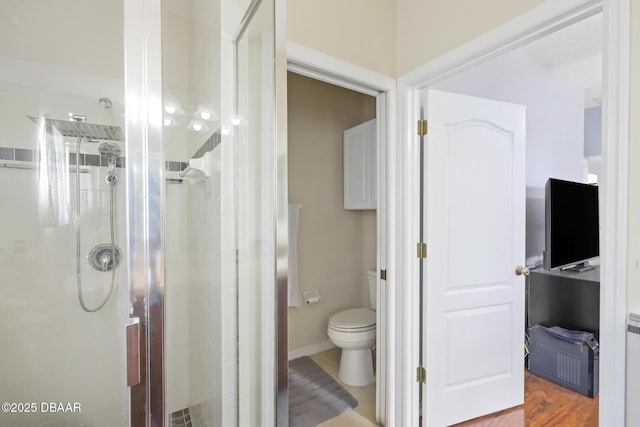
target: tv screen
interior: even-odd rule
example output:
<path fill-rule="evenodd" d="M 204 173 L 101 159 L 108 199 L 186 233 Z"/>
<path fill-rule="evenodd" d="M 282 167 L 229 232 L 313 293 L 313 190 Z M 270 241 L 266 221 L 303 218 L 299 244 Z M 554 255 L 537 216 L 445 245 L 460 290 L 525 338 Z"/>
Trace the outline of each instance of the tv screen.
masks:
<path fill-rule="evenodd" d="M 546 184 L 545 193 L 545 239 L 544 268 L 548 270 L 579 266 L 590 260 L 599 256 L 599 219 L 598 186 L 549 178 Z"/>

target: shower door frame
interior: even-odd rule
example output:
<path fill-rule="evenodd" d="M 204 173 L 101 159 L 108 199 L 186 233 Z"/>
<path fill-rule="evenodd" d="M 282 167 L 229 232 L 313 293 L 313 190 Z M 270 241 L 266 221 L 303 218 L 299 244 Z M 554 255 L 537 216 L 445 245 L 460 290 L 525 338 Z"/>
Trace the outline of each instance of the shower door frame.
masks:
<path fill-rule="evenodd" d="M 162 0 L 142 0 L 134 2 L 123 2 L 124 16 L 125 80 L 125 132 L 127 223 L 128 285 L 130 309 L 129 323 L 134 328 L 128 328 L 127 359 L 128 376 L 133 371 L 134 384 L 130 386 L 130 427 L 164 426 L 166 422 L 164 379 L 164 325 L 165 295 L 164 219 L 165 211 L 163 114 L 162 99 Z M 276 292 L 281 300 L 286 293 L 286 193 L 286 157 L 286 126 L 282 123 L 283 115 L 279 114 L 276 119 L 278 165 L 276 169 L 278 197 L 276 239 Z M 274 0 L 276 20 L 276 108 L 280 111 L 286 108 L 286 55 L 284 1 Z M 287 396 L 286 388 L 278 392 L 275 418 L 287 417 Z M 275 374 L 271 384 L 264 384 L 276 394 L 277 382 Z M 252 10 L 261 2 L 253 0 L 247 10 Z M 278 376 L 282 385 L 283 372 L 279 371 Z"/>
<path fill-rule="evenodd" d="M 130 427 L 164 426 L 164 306 L 165 290 L 164 267 L 164 157 L 162 101 L 161 22 L 161 0 L 141 0 L 133 2 L 124 1 L 125 95 L 125 130 L 127 221 L 128 287 L 130 298 L 130 323 L 138 323 L 137 346 L 135 342 L 135 332 L 127 347 L 127 372 L 138 371 L 138 382 L 130 385 Z"/>

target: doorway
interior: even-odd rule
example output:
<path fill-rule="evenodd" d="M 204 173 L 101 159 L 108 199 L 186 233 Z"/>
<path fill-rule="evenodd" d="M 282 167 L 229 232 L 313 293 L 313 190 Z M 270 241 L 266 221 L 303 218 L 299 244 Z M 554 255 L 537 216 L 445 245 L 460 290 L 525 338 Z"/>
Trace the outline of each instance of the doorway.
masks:
<path fill-rule="evenodd" d="M 337 312 L 352 308 L 371 308 L 366 271 L 376 271 L 377 249 L 376 240 L 376 209 L 345 210 L 343 200 L 343 131 L 376 118 L 376 101 L 374 97 L 290 72 L 288 76 L 288 189 L 290 208 L 290 223 L 298 223 L 296 244 L 289 244 L 289 272 L 297 271 L 297 278 L 289 276 L 290 300 L 288 315 L 289 360 L 309 356 L 328 372 L 336 376 L 340 352 L 326 335 L 329 318 Z M 349 384 L 342 384 L 360 402 L 355 410 L 371 422 L 375 422 L 375 383 L 351 389 Z M 321 299 L 313 299 L 308 295 L 315 290 Z"/>
<path fill-rule="evenodd" d="M 389 411 L 393 411 L 393 403 L 386 389 L 393 377 L 395 368 L 389 361 L 393 361 L 393 344 L 389 344 L 386 331 L 394 327 L 394 317 L 393 292 L 382 274 L 394 265 L 394 260 L 386 258 L 393 244 L 392 238 L 394 231 L 387 226 L 389 207 L 392 206 L 393 194 L 388 194 L 387 174 L 392 165 L 388 157 L 389 149 L 387 143 L 389 136 L 393 131 L 395 104 L 393 96 L 389 96 L 389 92 L 394 92 L 395 80 L 360 68 L 337 59 L 289 42 L 287 46 L 288 68 L 293 73 L 356 92 L 375 98 L 375 112 L 373 116 L 377 118 L 377 180 L 378 184 L 377 207 L 375 218 L 375 239 L 367 245 L 376 248 L 374 267 L 378 275 L 378 293 L 376 363 L 375 418 L 384 424 L 388 418 Z M 303 206 L 301 210 L 301 217 L 308 210 Z M 326 342 L 326 324 L 322 327 Z M 279 366 L 282 366 L 283 358 L 279 357 Z M 362 296 L 364 285 L 359 287 Z M 296 354 L 289 353 L 289 357 L 296 357 Z M 342 175 L 342 165 L 338 174 Z M 373 218 L 370 213 L 369 224 Z"/>
<path fill-rule="evenodd" d="M 607 307 L 605 300 L 617 308 L 601 314 L 601 329 L 608 330 L 606 326 L 612 327 L 610 336 L 601 335 L 601 342 L 607 341 L 612 351 L 605 368 L 616 374 L 617 381 L 609 381 L 605 388 L 601 383 L 604 399 L 601 400 L 601 418 L 611 422 L 625 412 L 620 406 L 624 399 L 613 400 L 613 396 L 624 391 L 624 328 L 620 327 L 624 322 L 626 307 L 624 296 L 625 282 L 614 281 L 624 277 L 626 269 L 620 265 L 626 258 L 625 247 L 613 238 L 625 239 L 621 232 L 626 228 L 626 221 L 614 223 L 608 222 L 606 218 L 625 216 L 626 212 L 617 212 L 615 207 L 609 203 L 611 199 L 626 200 L 626 196 L 620 188 L 626 188 L 626 172 L 621 154 L 626 152 L 628 133 L 625 118 L 628 107 L 626 92 L 620 91 L 612 84 L 612 78 L 624 82 L 622 86 L 628 85 L 628 69 L 625 68 L 628 44 L 627 21 L 621 8 L 606 7 L 609 2 L 605 2 L 605 27 L 615 34 L 609 34 L 610 38 L 621 43 L 623 48 L 610 44 L 605 46 L 605 70 L 610 69 L 609 77 L 605 81 L 605 99 L 611 102 L 607 109 L 610 113 L 603 116 L 604 129 L 610 129 L 603 134 L 603 162 L 609 162 L 613 176 L 605 178 L 604 193 L 608 199 L 604 204 L 602 212 L 605 219 L 601 236 L 603 266 L 612 263 L 608 268 L 603 268 L 601 294 L 602 306 Z M 564 9 L 562 23 L 554 19 L 559 11 L 545 10 L 548 16 L 541 18 L 526 14 L 510 23 L 512 35 L 506 36 L 506 26 L 478 39 L 444 59 L 428 65 L 400 81 L 411 88 L 405 92 L 409 106 L 416 95 L 413 89 L 430 87 L 456 73 L 512 50 L 514 45 L 523 45 L 531 38 L 537 38 L 534 34 L 540 34 L 541 24 L 546 30 L 546 34 L 602 11 L 602 4 L 592 6 L 589 11 L 576 7 L 569 21 Z M 488 42 L 494 35 L 496 40 L 510 40 L 503 45 Z M 609 290 L 605 284 L 611 280 L 620 284 Z M 613 30 L 615 23 L 620 24 L 620 30 Z M 417 117 L 417 110 L 409 114 Z M 611 396 L 605 391 L 610 387 Z M 411 146 L 407 151 L 413 151 Z"/>
<path fill-rule="evenodd" d="M 545 245 L 545 185 L 548 178 L 560 178 L 568 181 L 587 182 L 584 167 L 585 140 L 584 136 L 585 108 L 600 94 L 590 95 L 587 87 L 569 78 L 572 74 L 557 70 L 556 63 L 544 56 L 544 52 L 525 46 L 464 71 L 432 86 L 429 91 L 430 98 L 443 91 L 467 96 L 455 102 L 459 111 L 473 100 L 498 101 L 502 103 L 484 110 L 497 111 L 505 102 L 522 106 L 524 114 L 522 120 L 526 125 L 526 139 L 511 148 L 526 150 L 526 167 L 513 167 L 507 176 L 522 173 L 520 184 L 511 194 L 511 208 L 515 207 L 518 214 L 510 221 L 503 221 L 499 227 L 488 233 L 489 221 L 482 221 L 483 226 L 468 228 L 457 265 L 465 264 L 474 277 L 480 277 L 482 269 L 491 264 L 491 259 L 483 255 L 490 246 L 490 252 L 498 256 L 501 248 L 512 248 L 495 260 L 502 268 L 497 276 L 482 276 L 481 285 L 450 272 L 448 290 L 461 295 L 468 293 L 475 295 L 474 300 L 480 302 L 480 295 L 487 295 L 482 286 L 499 286 L 506 277 L 517 279 L 511 272 L 517 264 L 525 265 L 532 270 L 530 280 L 520 280 L 504 287 L 518 292 L 517 296 L 503 307 L 516 315 L 517 325 L 509 329 L 512 342 L 523 341 L 526 328 L 521 322 L 525 318 L 524 291 L 526 283 L 540 286 L 538 279 L 543 272 L 542 261 Z M 451 155 L 455 154 L 450 170 L 459 172 L 448 177 L 452 180 L 473 170 L 477 173 L 463 184 L 464 202 L 474 207 L 472 217 L 465 219 L 453 229 L 459 232 L 467 224 L 478 224 L 482 203 L 477 200 L 478 194 L 489 193 L 481 200 L 492 200 L 492 205 L 499 206 L 500 200 L 497 194 L 498 183 L 482 185 L 483 179 L 488 179 L 507 161 L 488 167 L 498 154 L 487 149 L 484 155 L 473 156 L 473 161 L 467 165 L 464 161 L 482 141 L 475 137 L 472 144 L 462 151 L 455 151 L 462 140 L 455 139 L 446 144 Z M 433 104 L 437 99 L 429 99 L 430 138 L 426 143 L 431 157 L 435 154 L 435 148 L 442 139 L 438 135 L 437 117 L 443 114 L 443 105 L 436 102 L 436 111 Z M 553 35 L 555 50 L 561 50 L 563 33 L 571 32 L 566 37 L 570 38 L 584 28 L 600 27 L 601 15 L 595 15 Z M 520 244 L 526 243 L 526 256 L 524 246 L 516 245 L 506 235 L 503 241 L 498 238 L 514 220 L 520 220 L 520 213 L 524 213 L 524 194 L 526 185 L 526 226 L 522 223 Z M 426 312 L 429 319 L 435 319 L 442 304 L 433 304 L 434 298 L 439 295 L 435 288 L 444 281 L 431 279 L 427 284 Z M 592 330 L 584 329 L 598 321 L 598 311 L 594 311 L 591 318 L 573 322 L 579 329 L 564 323 L 546 323 L 556 321 L 553 317 L 538 319 L 546 326 L 558 326 L 598 333 L 597 326 Z M 443 318 L 454 332 L 455 326 L 472 315 L 468 307 L 463 312 L 448 305 Z M 500 355 L 489 356 L 492 363 L 485 366 L 486 371 L 469 373 L 466 378 L 482 378 L 486 385 L 493 376 L 488 373 L 503 372 L 499 366 Z M 437 336 L 432 330 L 427 330 L 426 369 L 434 372 L 433 343 Z M 460 212 L 455 210 L 453 188 L 447 187 L 449 195 L 438 206 L 449 206 L 450 212 L 444 216 L 453 224 Z M 432 249 L 432 263 L 439 253 L 436 229 L 427 227 L 428 243 Z M 518 378 L 518 384 L 506 396 L 522 398 L 523 375 L 521 368 L 518 374 L 510 373 L 509 378 Z M 502 337 L 499 326 L 494 325 L 481 348 L 500 348 L 499 341 L 489 346 L 489 338 Z M 446 243 L 450 257 L 456 259 L 456 233 L 450 233 Z M 522 367 L 523 352 L 521 347 L 511 347 L 515 355 L 510 366 Z M 493 393 L 485 408 L 475 412 L 476 416 L 494 406 L 499 387 L 492 384 Z M 434 215 L 432 193 L 436 190 L 431 183 L 426 209 Z M 434 181 L 441 175 L 428 170 L 437 166 L 437 162 L 427 168 L 428 180 Z M 439 390 L 435 385 L 438 378 L 436 373 L 432 373 L 427 388 Z M 468 393 L 473 384 L 456 382 L 456 387 Z M 442 370 L 449 363 L 459 359 L 455 353 L 442 361 Z M 458 423 L 473 414 L 464 415 L 458 410 L 453 418 Z M 572 43 L 572 52 L 590 52 L 578 44 Z M 442 396 L 454 396 L 453 386 L 446 386 Z M 551 302 L 535 298 L 536 309 Z M 474 356 L 478 370 L 482 359 L 479 349 Z M 431 264 L 429 274 L 435 275 L 440 264 Z M 482 250 L 469 251 L 475 242 L 481 242 Z M 492 214 L 490 218 L 497 218 L 505 210 L 504 206 Z M 520 404 L 516 399 L 504 404 L 503 408 Z M 449 119 L 448 132 L 458 132 Z M 453 301 L 453 295 L 445 291 L 442 297 Z M 490 330 L 485 327 L 471 336 L 483 336 L 481 332 Z M 464 342 L 474 347 L 472 337 L 467 337 Z M 427 419 L 438 411 L 427 409 Z M 588 74 L 588 70 L 582 69 L 581 78 Z M 585 59 L 577 56 L 576 60 L 584 64 Z M 502 243 L 496 247 L 491 246 L 496 240 Z M 479 328 L 481 323 L 473 322 L 474 327 Z M 460 279 L 465 285 L 465 289 L 460 288 Z M 545 39 L 534 43 L 538 47 Z M 593 232 L 597 236 L 598 228 L 594 227 Z M 570 56 L 565 51 L 564 60 Z M 566 310 L 571 310 L 571 306 L 566 304 Z M 581 295 L 574 295 L 578 302 Z M 438 354 L 447 353 L 443 348 Z M 450 378 L 441 384 L 449 384 Z M 597 83 L 588 86 L 601 86 Z M 507 182 L 506 178 L 498 181 Z"/>

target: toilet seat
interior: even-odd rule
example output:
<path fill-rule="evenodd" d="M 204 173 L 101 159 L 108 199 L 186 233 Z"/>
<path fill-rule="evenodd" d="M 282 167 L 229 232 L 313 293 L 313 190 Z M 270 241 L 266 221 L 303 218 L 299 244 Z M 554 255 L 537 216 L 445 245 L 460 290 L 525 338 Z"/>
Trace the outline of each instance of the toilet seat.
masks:
<path fill-rule="evenodd" d="M 376 326 L 376 313 L 372 310 L 364 308 L 358 308 L 341 311 L 335 314 L 329 319 L 329 328 L 335 331 L 350 333 L 365 332 L 375 330 Z"/>

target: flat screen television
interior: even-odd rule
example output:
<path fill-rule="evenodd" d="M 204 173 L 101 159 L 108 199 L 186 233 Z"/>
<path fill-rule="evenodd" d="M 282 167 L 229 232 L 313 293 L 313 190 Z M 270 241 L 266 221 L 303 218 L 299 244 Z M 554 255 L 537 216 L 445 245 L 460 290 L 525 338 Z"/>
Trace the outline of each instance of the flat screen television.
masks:
<path fill-rule="evenodd" d="M 599 256 L 599 217 L 598 186 L 594 185 L 549 178 L 545 188 L 545 247 L 543 259 L 545 269 L 549 270 L 558 269 L 571 269 L 581 271 L 589 268 L 589 262 Z"/>

